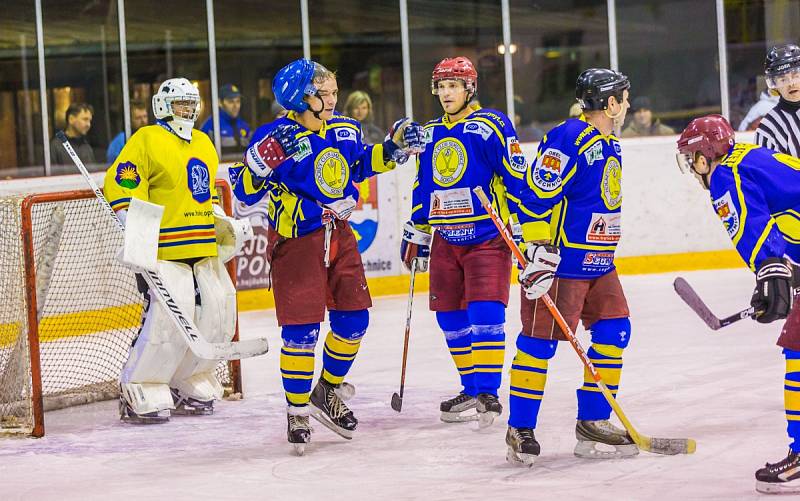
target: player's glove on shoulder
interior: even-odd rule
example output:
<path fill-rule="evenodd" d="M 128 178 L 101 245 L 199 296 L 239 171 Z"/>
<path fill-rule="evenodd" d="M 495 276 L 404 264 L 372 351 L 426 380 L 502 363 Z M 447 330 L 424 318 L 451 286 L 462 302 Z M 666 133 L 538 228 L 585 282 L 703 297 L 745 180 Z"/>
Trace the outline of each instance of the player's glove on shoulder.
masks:
<path fill-rule="evenodd" d="M 792 307 L 793 291 L 792 292 L 793 270 L 782 258 L 773 257 L 764 260 L 760 265 L 756 273 L 756 286 L 751 299 L 751 305 L 757 310 L 753 318 L 760 323 L 768 323 L 787 317 Z"/>

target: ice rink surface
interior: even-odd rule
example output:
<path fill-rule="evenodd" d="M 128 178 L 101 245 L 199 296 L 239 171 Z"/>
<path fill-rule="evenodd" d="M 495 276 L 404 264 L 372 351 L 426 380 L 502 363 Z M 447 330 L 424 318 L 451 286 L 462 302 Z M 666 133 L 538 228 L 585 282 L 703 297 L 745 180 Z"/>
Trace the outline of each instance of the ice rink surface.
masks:
<path fill-rule="evenodd" d="M 674 294 L 671 283 L 677 273 L 621 277 L 632 310 L 632 342 L 626 353 L 619 400 L 630 420 L 642 433 L 652 436 L 696 438 L 698 452 L 690 456 L 661 456 L 644 453 L 629 460 L 587 460 L 574 457 L 575 391 L 582 379 L 582 366 L 568 343 L 562 343 L 550 366 L 549 377 L 536 434 L 543 452 L 532 469 L 511 467 L 505 460 L 508 383 L 507 372 L 520 326 L 518 290 L 515 286 L 508 312 L 506 363 L 501 398 L 506 410 L 492 428 L 478 432 L 475 423 L 445 424 L 439 421 L 438 402 L 458 392 L 456 371 L 423 293 L 417 294 L 403 410 L 399 415 L 388 406 L 392 393 L 398 389 L 406 298 L 401 296 L 375 299 L 369 330 L 348 380 L 357 387 L 357 396 L 348 403 L 361 422 L 353 440 L 347 442 L 312 420 L 314 435 L 304 457 L 294 457 L 286 441 L 286 416 L 278 366 L 280 339 L 273 311 L 241 314 L 242 337 L 268 335 L 272 349 L 266 356 L 243 362 L 245 400 L 220 402 L 211 417 L 176 417 L 163 426 L 137 427 L 119 423 L 115 401 L 47 413 L 45 439 L 0 439 L 0 499 L 129 499 L 410 500 L 591 499 L 642 500 L 655 499 L 708 500 L 755 499 L 754 471 L 766 462 L 785 458 L 788 442 L 783 411 L 783 357 L 775 344 L 781 324 L 761 325 L 747 319 L 713 333 Z M 720 317 L 747 307 L 754 279 L 745 269 L 681 273 Z M 321 341 L 317 348 L 317 372 L 321 366 Z M 580 339 L 588 350 L 588 337 L 581 329 Z"/>

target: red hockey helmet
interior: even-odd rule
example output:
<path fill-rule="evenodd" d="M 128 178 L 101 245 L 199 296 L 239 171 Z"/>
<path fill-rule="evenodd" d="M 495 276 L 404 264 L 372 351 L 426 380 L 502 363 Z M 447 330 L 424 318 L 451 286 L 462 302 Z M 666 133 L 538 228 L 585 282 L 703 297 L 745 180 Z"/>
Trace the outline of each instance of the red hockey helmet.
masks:
<path fill-rule="evenodd" d="M 713 114 L 695 119 L 688 124 L 678 139 L 678 149 L 681 154 L 686 156 L 688 160 L 693 161 L 697 152 L 701 153 L 710 161 L 726 155 L 735 143 L 735 133 L 729 122 L 722 115 Z"/>
<path fill-rule="evenodd" d="M 478 75 L 473 63 L 466 57 L 460 56 L 453 58 L 445 58 L 436 65 L 432 73 L 431 82 L 431 86 L 432 94 L 437 95 L 437 82 L 444 80 L 459 80 L 463 81 L 466 89 L 470 95 L 470 99 L 474 96 L 477 90 L 477 81 Z"/>

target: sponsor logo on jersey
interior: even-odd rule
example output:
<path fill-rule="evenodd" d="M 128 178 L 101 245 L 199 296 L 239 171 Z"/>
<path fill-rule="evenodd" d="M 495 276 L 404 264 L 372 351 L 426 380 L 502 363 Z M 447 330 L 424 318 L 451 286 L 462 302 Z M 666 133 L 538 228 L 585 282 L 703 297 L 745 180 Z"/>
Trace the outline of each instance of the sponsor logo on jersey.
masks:
<path fill-rule="evenodd" d="M 619 160 L 615 157 L 609 157 L 605 165 L 602 179 L 601 180 L 601 194 L 607 208 L 611 210 L 619 208 L 622 202 L 621 180 L 622 176 L 622 169 Z"/>
<path fill-rule="evenodd" d="M 331 198 L 341 198 L 349 180 L 349 167 L 346 160 L 337 149 L 328 147 L 318 154 L 314 163 L 314 176 L 317 186 L 323 194 Z"/>
<path fill-rule="evenodd" d="M 519 142 L 516 137 L 513 136 L 508 138 L 508 151 L 511 168 L 517 172 L 523 173 L 526 171 L 527 167 L 524 155 Z"/>
<path fill-rule="evenodd" d="M 210 198 L 210 175 L 207 165 L 199 159 L 195 158 L 191 158 L 187 165 L 187 169 L 188 187 L 194 199 L 200 203 L 207 202 Z"/>
<path fill-rule="evenodd" d="M 612 143 L 615 151 L 617 155 L 621 155 L 621 146 L 618 141 L 613 141 Z"/>
<path fill-rule="evenodd" d="M 480 135 L 484 140 L 488 140 L 491 136 L 493 132 L 491 128 L 485 124 L 477 122 L 469 122 L 464 125 L 464 133 L 471 133 Z"/>
<path fill-rule="evenodd" d="M 309 138 L 305 137 L 299 140 L 298 145 L 298 150 L 293 156 L 295 162 L 299 162 L 312 154 L 312 150 Z"/>
<path fill-rule="evenodd" d="M 125 162 L 119 163 L 116 170 L 115 181 L 120 186 L 127 189 L 135 189 L 140 183 L 141 179 L 136 166 L 133 162 Z"/>
<path fill-rule="evenodd" d="M 561 171 L 568 163 L 569 157 L 561 151 L 554 148 L 549 148 L 542 153 L 541 157 L 537 160 L 532 173 L 533 184 L 544 191 L 551 191 L 555 189 L 560 185 L 561 179 Z"/>
<path fill-rule="evenodd" d="M 586 233 L 586 242 L 606 243 L 606 244 L 619 242 L 621 234 L 621 213 L 593 213 Z"/>
<path fill-rule="evenodd" d="M 428 127 L 430 128 L 425 128 L 424 131 L 423 140 L 425 144 L 431 143 L 433 140 L 433 131 L 434 133 L 433 127 Z"/>
<path fill-rule="evenodd" d="M 731 192 L 727 191 L 722 197 L 713 200 L 713 207 L 724 226 L 730 238 L 733 238 L 738 232 L 740 225 L 740 218 L 737 209 L 732 200 Z"/>
<path fill-rule="evenodd" d="M 438 226 L 437 227 L 436 231 L 449 242 L 453 243 L 467 241 L 471 240 L 475 234 L 475 227 L 474 223 L 464 223 L 460 224 L 453 224 Z"/>
<path fill-rule="evenodd" d="M 340 127 L 342 128 L 337 128 L 336 135 L 337 139 L 339 140 L 356 141 L 357 137 L 357 133 L 353 130 L 345 127 Z"/>
<path fill-rule="evenodd" d="M 437 142 L 433 150 L 432 157 L 433 177 L 435 182 L 440 186 L 447 187 L 454 185 L 462 178 L 467 166 L 467 156 L 465 148 L 459 140 L 454 138 L 445 138 Z"/>
<path fill-rule="evenodd" d="M 600 267 L 602 268 L 609 267 L 613 264 L 614 256 L 614 252 L 604 252 L 590 251 L 592 252 L 586 252 L 582 265 L 589 267 Z"/>
<path fill-rule="evenodd" d="M 589 166 L 593 165 L 594 162 L 603 160 L 603 143 L 599 141 L 585 151 L 584 154 L 586 161 Z"/>
<path fill-rule="evenodd" d="M 466 187 L 448 190 L 434 190 L 431 194 L 429 216 L 430 219 L 460 216 L 469 216 L 473 215 L 474 211 L 472 200 L 472 195 L 470 189 Z"/>
<path fill-rule="evenodd" d="M 503 119 L 498 115 L 492 112 L 487 111 L 483 110 L 479 110 L 481 111 L 476 112 L 474 116 L 483 116 L 491 118 L 499 124 L 501 128 L 505 129 L 505 123 Z"/>

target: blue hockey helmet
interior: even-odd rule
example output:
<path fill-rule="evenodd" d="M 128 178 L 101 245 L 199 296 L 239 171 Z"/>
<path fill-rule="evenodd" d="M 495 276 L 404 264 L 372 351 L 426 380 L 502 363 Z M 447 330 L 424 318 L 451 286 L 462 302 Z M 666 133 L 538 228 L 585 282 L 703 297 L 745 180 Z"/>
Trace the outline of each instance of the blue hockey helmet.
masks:
<path fill-rule="evenodd" d="M 298 112 L 304 112 L 310 107 L 303 99 L 305 95 L 312 96 L 316 94 L 317 90 L 313 83 L 313 78 L 315 70 L 315 63 L 309 59 L 301 58 L 290 63 L 278 71 L 278 72 L 273 80 L 272 89 L 278 103 L 286 109 Z"/>

